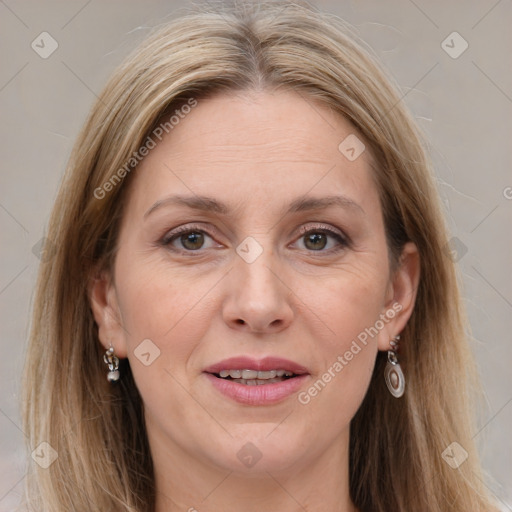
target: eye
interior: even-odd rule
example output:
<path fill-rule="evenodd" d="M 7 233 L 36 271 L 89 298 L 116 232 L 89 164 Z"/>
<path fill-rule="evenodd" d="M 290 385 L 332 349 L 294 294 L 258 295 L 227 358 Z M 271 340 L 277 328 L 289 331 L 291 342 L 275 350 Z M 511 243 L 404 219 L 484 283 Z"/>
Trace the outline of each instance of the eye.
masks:
<path fill-rule="evenodd" d="M 173 248 L 179 251 L 191 252 L 214 247 L 213 240 L 211 236 L 206 232 L 193 226 L 182 226 L 167 234 L 161 241 L 162 245 Z"/>
<path fill-rule="evenodd" d="M 300 249 L 304 249 L 309 251 L 322 252 L 334 252 L 342 249 L 348 246 L 348 240 L 342 233 L 330 228 L 323 226 L 303 226 L 300 230 L 301 237 L 297 241 Z"/>

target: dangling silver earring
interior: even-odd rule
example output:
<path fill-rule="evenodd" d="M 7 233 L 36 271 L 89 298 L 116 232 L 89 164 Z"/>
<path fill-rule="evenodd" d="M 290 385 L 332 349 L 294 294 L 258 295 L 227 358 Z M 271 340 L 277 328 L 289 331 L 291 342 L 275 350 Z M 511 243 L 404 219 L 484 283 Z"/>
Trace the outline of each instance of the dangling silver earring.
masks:
<path fill-rule="evenodd" d="M 108 371 L 107 378 L 109 382 L 113 382 L 118 381 L 120 377 L 120 373 L 118 369 L 119 367 L 119 358 L 114 355 L 114 348 L 111 344 L 109 348 L 105 353 L 103 358 L 105 363 L 108 367 Z"/>
<path fill-rule="evenodd" d="M 388 361 L 385 368 L 385 381 L 390 392 L 394 397 L 399 398 L 404 394 L 405 386 L 405 378 L 399 363 L 397 355 L 398 346 L 398 342 L 400 338 L 400 335 L 396 335 L 390 342 L 391 348 L 388 352 Z"/>

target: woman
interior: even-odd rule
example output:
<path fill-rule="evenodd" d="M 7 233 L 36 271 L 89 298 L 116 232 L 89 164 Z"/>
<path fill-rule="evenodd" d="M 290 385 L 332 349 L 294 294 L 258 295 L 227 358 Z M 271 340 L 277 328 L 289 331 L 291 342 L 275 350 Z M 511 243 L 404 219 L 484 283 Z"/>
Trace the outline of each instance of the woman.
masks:
<path fill-rule="evenodd" d="M 453 263 L 445 254 L 446 233 L 429 165 L 416 127 L 388 78 L 340 20 L 301 4 L 268 2 L 240 4 L 185 16 L 159 29 L 113 74 L 78 138 L 49 224 L 48 237 L 56 247 L 56 255 L 41 267 L 25 376 L 24 419 L 31 450 L 40 446 L 31 469 L 27 497 L 32 510 L 214 511 L 259 510 L 400 511 L 490 511 L 471 437 L 470 390 L 475 381 Z"/>

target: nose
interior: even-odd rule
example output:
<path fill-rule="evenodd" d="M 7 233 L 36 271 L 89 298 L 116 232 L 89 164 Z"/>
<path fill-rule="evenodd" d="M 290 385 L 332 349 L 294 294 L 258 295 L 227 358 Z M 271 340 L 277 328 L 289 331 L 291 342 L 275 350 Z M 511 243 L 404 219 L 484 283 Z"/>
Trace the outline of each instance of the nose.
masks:
<path fill-rule="evenodd" d="M 287 328 L 292 322 L 294 313 L 290 303 L 290 298 L 293 294 L 276 271 L 272 270 L 272 256 L 268 251 L 264 251 L 256 261 L 249 263 L 238 257 L 233 269 L 228 276 L 228 292 L 223 305 L 223 319 L 229 327 L 237 330 L 255 333 L 277 333 Z"/>

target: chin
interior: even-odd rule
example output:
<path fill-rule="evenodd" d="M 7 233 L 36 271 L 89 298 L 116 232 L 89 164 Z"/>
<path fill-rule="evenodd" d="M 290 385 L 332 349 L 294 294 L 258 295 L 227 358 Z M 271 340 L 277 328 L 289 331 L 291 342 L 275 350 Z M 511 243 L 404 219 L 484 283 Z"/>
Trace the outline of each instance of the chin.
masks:
<path fill-rule="evenodd" d="M 305 457 L 305 452 L 299 451 L 297 447 L 307 448 L 303 439 L 299 438 L 299 434 L 283 430 L 277 434 L 275 423 L 267 424 L 239 425 L 241 432 L 230 440 L 221 450 L 212 455 L 212 459 L 215 459 L 217 465 L 226 470 L 246 475 L 263 476 L 268 477 L 268 473 L 288 472 L 292 467 L 297 468 L 301 458 Z"/>

